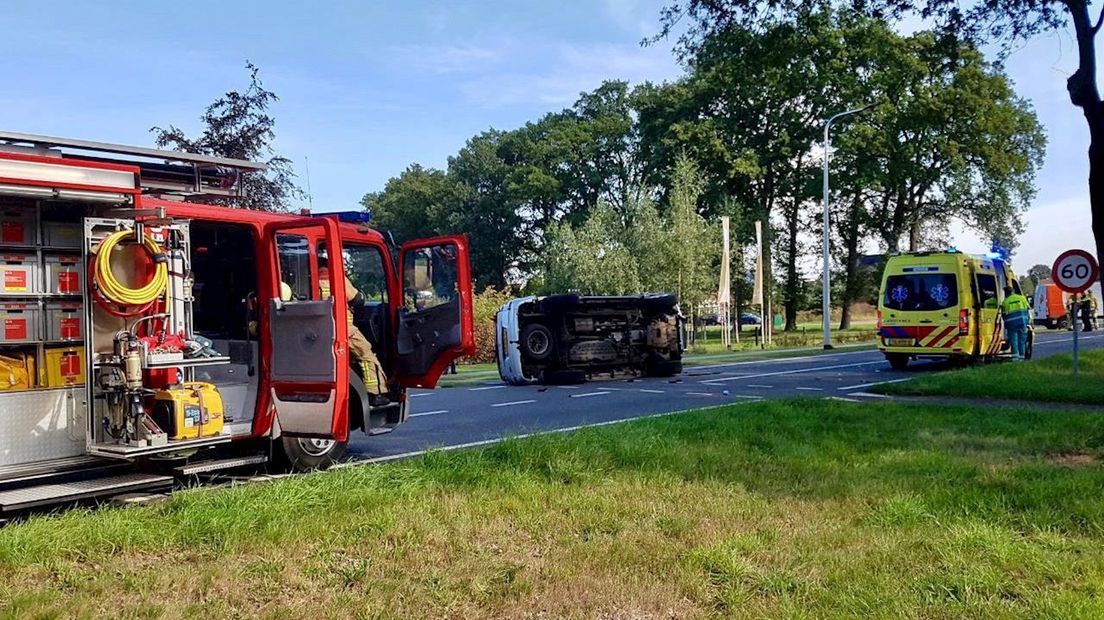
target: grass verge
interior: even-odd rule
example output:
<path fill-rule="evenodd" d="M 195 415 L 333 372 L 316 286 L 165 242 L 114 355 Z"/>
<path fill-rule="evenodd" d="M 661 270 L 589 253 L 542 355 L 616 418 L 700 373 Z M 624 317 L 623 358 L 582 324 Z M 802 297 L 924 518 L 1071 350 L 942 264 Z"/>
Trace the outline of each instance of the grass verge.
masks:
<path fill-rule="evenodd" d="M 181 492 L 164 505 L 69 512 L 0 529 L 0 617 L 265 617 L 269 618 L 546 617 L 1016 617 L 1091 618 L 1104 616 L 1104 469 L 1100 464 L 1104 416 L 1085 413 L 861 405 L 829 401 L 793 401 L 725 407 L 574 433 L 509 441 L 480 451 L 435 453 L 418 460 L 297 477 L 267 484 Z"/>
<path fill-rule="evenodd" d="M 1072 374 L 1072 357 L 1068 353 L 1022 363 L 1001 363 L 960 370 L 919 375 L 906 382 L 877 386 L 872 389 L 889 394 L 933 396 L 940 395 L 981 398 L 1104 405 L 1104 349 L 1096 349 L 1080 353 L 1080 373 L 1076 378 Z"/>

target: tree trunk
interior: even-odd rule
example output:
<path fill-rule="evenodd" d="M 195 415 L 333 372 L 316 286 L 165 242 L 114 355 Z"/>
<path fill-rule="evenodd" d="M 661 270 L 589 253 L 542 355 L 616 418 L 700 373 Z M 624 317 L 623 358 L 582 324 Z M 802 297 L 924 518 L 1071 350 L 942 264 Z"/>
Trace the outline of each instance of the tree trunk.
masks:
<path fill-rule="evenodd" d="M 796 263 L 798 256 L 799 207 L 795 199 L 790 206 L 791 211 L 787 215 L 787 245 L 786 249 L 787 257 L 784 307 L 785 315 L 785 331 L 797 331 L 797 307 L 800 288 L 799 274 Z"/>
<path fill-rule="evenodd" d="M 844 241 L 846 249 L 845 266 L 845 276 L 841 306 L 841 318 L 839 326 L 840 331 L 849 329 L 851 325 L 851 305 L 855 302 L 858 286 L 858 271 L 859 255 L 858 251 L 859 235 L 859 220 L 862 201 L 857 197 L 851 203 L 848 223 L 844 231 Z"/>
<path fill-rule="evenodd" d="M 909 232 L 909 252 L 918 252 L 919 250 L 920 224 L 918 216 L 913 218 Z"/>
<path fill-rule="evenodd" d="M 1097 31 L 1092 25 L 1087 2 L 1066 0 L 1065 4 L 1070 12 L 1078 44 L 1079 58 L 1079 68 L 1066 82 L 1072 105 L 1082 108 L 1090 132 L 1089 161 L 1089 179 L 1090 211 L 1098 261 L 1104 257 L 1104 110 L 1096 80 L 1096 65 L 1095 36 Z M 1101 282 L 1104 287 L 1104 271 L 1101 271 Z"/>

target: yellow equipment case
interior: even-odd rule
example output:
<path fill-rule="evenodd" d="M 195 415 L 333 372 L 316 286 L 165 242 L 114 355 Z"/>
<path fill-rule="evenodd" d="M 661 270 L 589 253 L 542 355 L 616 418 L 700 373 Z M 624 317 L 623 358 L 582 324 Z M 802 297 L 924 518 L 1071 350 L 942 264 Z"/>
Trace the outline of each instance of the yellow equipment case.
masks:
<path fill-rule="evenodd" d="M 169 440 L 189 439 L 219 435 L 223 428 L 224 408 L 221 396 L 213 384 L 201 382 L 191 382 L 157 391 L 154 396 L 155 401 L 151 415 L 156 424 L 168 435 Z"/>

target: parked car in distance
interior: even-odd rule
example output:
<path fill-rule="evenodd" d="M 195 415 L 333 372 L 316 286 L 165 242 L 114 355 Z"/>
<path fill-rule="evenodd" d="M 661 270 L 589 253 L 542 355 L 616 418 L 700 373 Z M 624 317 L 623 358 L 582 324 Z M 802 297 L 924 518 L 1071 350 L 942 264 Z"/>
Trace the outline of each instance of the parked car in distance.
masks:
<path fill-rule="evenodd" d="M 758 325 L 762 323 L 762 319 L 757 315 L 749 312 L 745 312 L 740 314 L 739 319 L 739 325 Z"/>
<path fill-rule="evenodd" d="M 583 296 L 566 294 L 543 297 L 528 297 L 512 300 L 501 307 L 496 316 L 496 358 L 500 375 L 507 384 L 518 385 L 539 382 L 553 384 L 579 383 L 596 374 L 631 376 L 673 376 L 682 372 L 682 354 L 685 348 L 684 320 L 678 307 L 677 296 L 670 294 L 646 294 L 634 296 Z"/>

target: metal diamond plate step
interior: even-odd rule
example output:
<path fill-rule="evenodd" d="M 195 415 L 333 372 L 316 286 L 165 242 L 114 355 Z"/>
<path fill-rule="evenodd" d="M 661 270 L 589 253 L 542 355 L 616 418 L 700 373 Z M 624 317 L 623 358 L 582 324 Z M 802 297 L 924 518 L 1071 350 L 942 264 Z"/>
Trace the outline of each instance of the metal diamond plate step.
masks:
<path fill-rule="evenodd" d="M 89 480 L 42 485 L 0 492 L 0 511 L 12 511 L 50 504 L 55 504 L 95 497 L 118 494 L 123 492 L 156 487 L 166 487 L 171 485 L 173 478 L 169 476 L 137 473 Z"/>
<path fill-rule="evenodd" d="M 242 457 L 199 462 L 197 463 L 176 467 L 173 471 L 180 475 L 192 475 L 251 465 L 265 463 L 270 459 L 265 455 L 252 455 Z"/>

